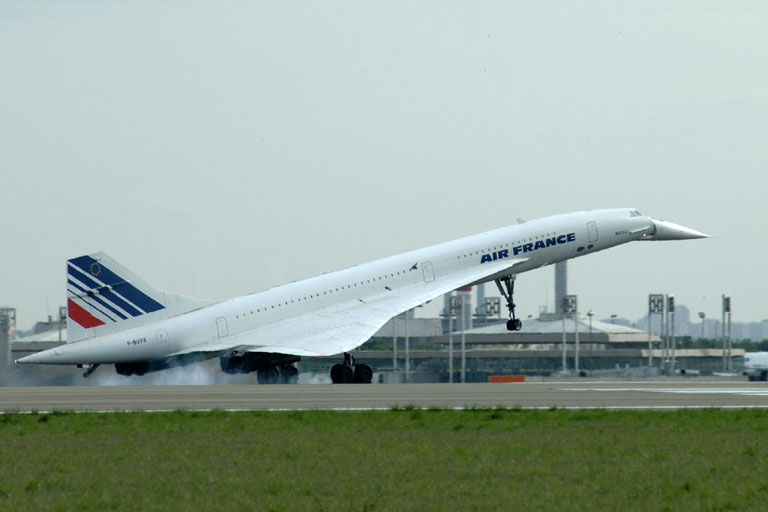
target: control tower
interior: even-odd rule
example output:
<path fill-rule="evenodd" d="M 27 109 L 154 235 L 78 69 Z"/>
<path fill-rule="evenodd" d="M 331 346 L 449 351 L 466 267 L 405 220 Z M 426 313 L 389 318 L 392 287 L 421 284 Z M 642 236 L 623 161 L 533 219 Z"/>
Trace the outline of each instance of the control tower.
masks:
<path fill-rule="evenodd" d="M 8 307 L 0 307 L 0 369 L 8 368 L 12 364 L 11 349 L 11 337 L 16 324 L 16 309 Z"/>

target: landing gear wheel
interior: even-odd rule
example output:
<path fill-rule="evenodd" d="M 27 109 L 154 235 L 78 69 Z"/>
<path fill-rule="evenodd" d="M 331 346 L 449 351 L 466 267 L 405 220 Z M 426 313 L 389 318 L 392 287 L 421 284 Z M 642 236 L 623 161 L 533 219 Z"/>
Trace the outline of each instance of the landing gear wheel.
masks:
<path fill-rule="evenodd" d="M 373 370 L 371 366 L 367 364 L 355 364 L 354 378 L 354 382 L 359 383 L 363 383 L 367 384 L 371 383 L 373 376 Z"/>
<path fill-rule="evenodd" d="M 331 369 L 331 379 L 334 384 L 361 383 L 371 383 L 373 376 L 373 370 L 371 366 L 367 364 L 356 364 L 352 355 L 348 353 L 344 353 L 344 363 L 334 365 Z"/>
<path fill-rule="evenodd" d="M 496 279 L 495 282 L 500 292 L 506 301 L 506 305 L 508 309 L 510 318 L 507 322 L 506 326 L 508 331 L 520 331 L 522 328 L 522 324 L 521 320 L 517 319 L 515 315 L 515 308 L 516 306 L 513 300 L 514 286 L 514 276 L 508 276 L 501 279 Z"/>
<path fill-rule="evenodd" d="M 353 368 L 345 364 L 337 364 L 332 367 L 331 372 L 331 379 L 334 384 L 345 384 L 352 383 L 354 378 L 354 373 Z"/>

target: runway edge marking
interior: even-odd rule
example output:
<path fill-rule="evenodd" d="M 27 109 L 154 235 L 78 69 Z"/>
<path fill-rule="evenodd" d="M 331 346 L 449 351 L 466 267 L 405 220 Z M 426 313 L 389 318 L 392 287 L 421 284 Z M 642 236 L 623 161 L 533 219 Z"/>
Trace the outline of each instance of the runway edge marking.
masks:
<path fill-rule="evenodd" d="M 589 410 L 601 410 L 618 411 L 627 410 L 648 411 L 671 410 L 695 410 L 710 409 L 729 410 L 768 409 L 768 404 L 760 405 L 726 405 L 722 406 L 702 405 L 686 405 L 616 406 L 521 406 L 477 408 L 479 407 L 436 407 L 432 406 L 414 407 L 408 409 L 421 410 L 452 410 L 456 411 L 493 409 L 510 410 L 534 410 L 549 411 L 566 410 L 570 411 Z M 167 409 L 103 410 L 70 410 L 62 409 L 22 411 L 0 411 L 0 415 L 19 414 L 52 414 L 59 413 L 90 414 L 119 413 L 154 413 L 189 412 L 266 412 L 284 412 L 299 411 L 303 412 L 320 411 L 351 412 L 378 411 L 397 411 L 392 407 L 352 408 L 278 408 L 256 409 L 220 409 L 216 408 L 204 409 L 185 409 L 181 408 Z"/>

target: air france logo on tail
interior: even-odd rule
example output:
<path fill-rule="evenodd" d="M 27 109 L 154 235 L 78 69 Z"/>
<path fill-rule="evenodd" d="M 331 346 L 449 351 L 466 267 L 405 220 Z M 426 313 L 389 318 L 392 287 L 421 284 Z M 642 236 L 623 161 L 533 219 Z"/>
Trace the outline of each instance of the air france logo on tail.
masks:
<path fill-rule="evenodd" d="M 68 302 L 68 316 L 82 327 L 87 329 L 132 318 L 163 309 L 162 305 L 90 256 L 82 256 L 68 261 L 67 278 Z"/>
<path fill-rule="evenodd" d="M 517 255 L 523 253 L 531 252 L 548 247 L 572 242 L 576 240 L 576 233 L 566 234 L 541 240 L 535 242 L 519 245 L 512 248 L 513 255 Z M 509 257 L 509 250 L 506 249 L 482 255 L 480 263 L 486 263 L 497 260 L 504 259 Z"/>

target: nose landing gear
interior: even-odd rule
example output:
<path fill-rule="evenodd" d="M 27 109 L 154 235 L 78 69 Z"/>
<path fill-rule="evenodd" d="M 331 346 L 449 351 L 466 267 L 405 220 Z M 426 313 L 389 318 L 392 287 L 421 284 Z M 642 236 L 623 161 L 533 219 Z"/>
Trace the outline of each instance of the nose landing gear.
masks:
<path fill-rule="evenodd" d="M 515 304 L 513 300 L 514 286 L 515 276 L 507 276 L 500 279 L 496 279 L 495 282 L 500 292 L 505 299 L 510 318 L 506 324 L 508 331 L 520 331 L 522 328 L 522 324 L 521 320 L 516 318 L 515 313 Z"/>

